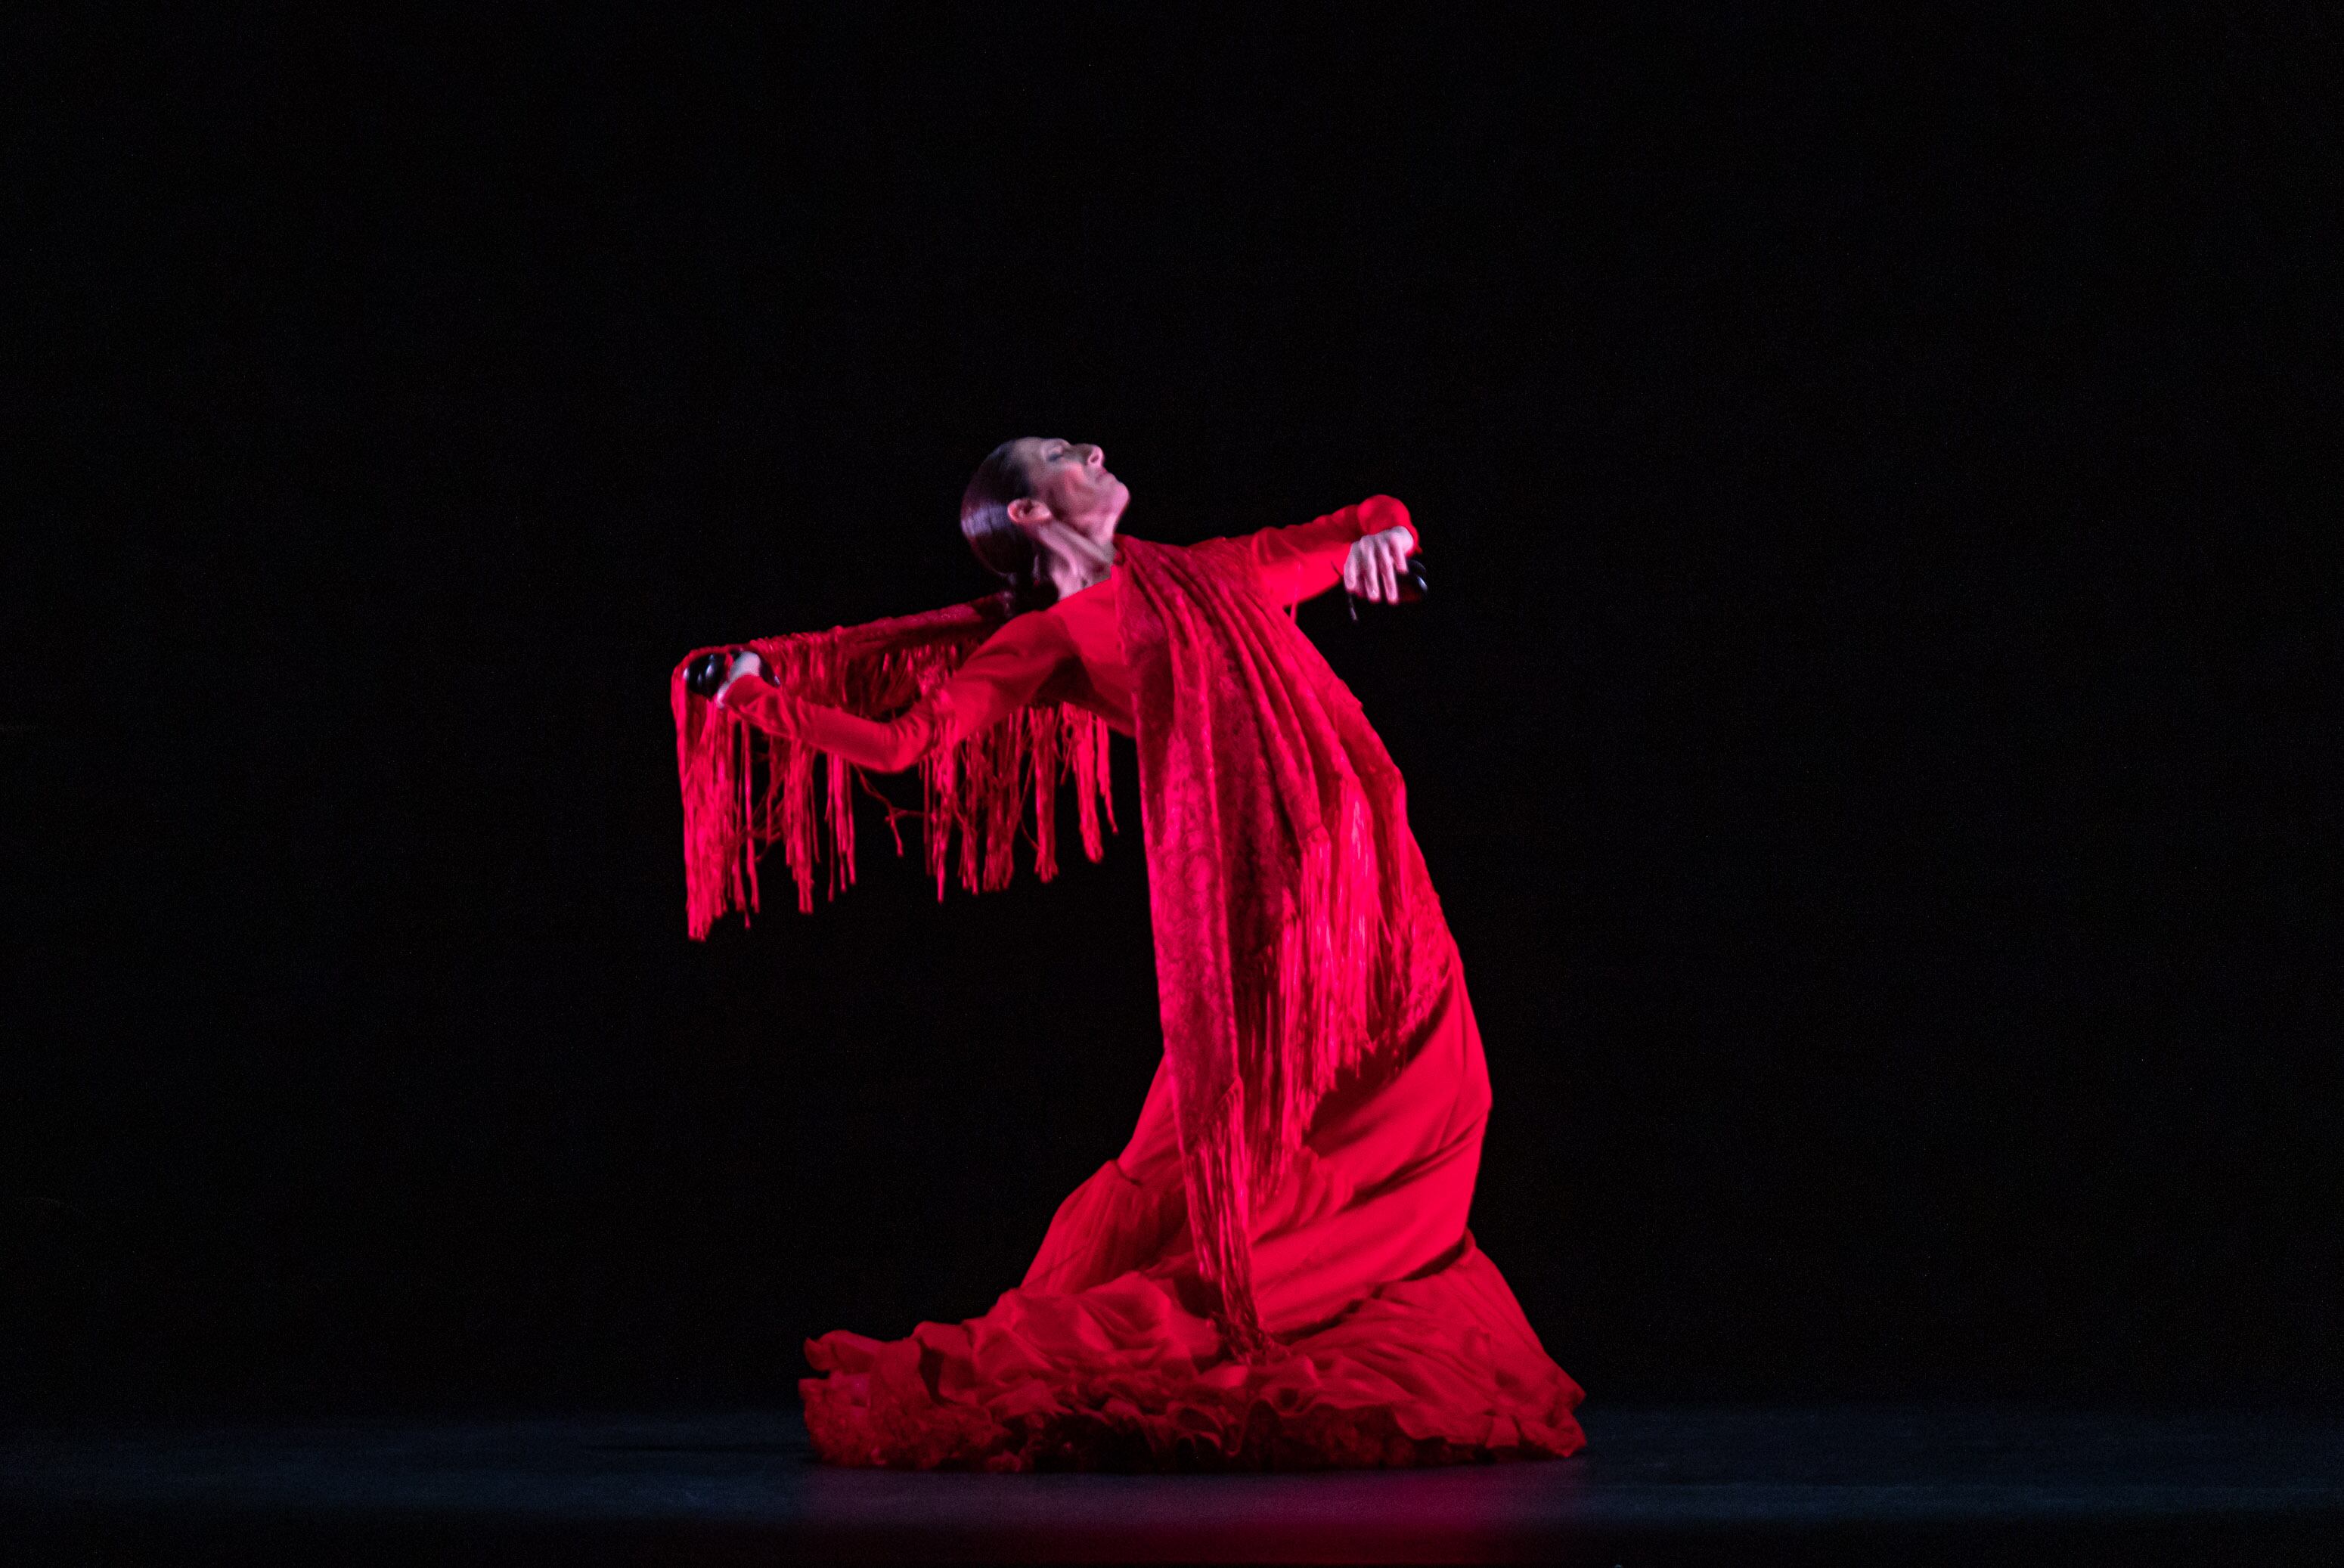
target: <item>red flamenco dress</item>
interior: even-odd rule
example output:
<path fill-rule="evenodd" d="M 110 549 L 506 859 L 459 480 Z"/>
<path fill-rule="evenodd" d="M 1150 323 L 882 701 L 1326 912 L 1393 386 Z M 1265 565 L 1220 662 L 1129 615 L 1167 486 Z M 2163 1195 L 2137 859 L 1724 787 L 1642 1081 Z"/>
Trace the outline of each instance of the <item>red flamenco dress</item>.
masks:
<path fill-rule="evenodd" d="M 1407 823 L 1399 777 L 1352 696 L 1291 620 L 1290 606 L 1334 586 L 1354 540 L 1409 521 L 1400 502 L 1379 496 L 1306 524 L 1182 548 L 1123 538 L 1109 576 L 1044 610 L 1006 617 L 996 602 L 758 642 L 773 679 L 734 682 L 720 708 L 673 684 L 684 798 L 690 928 L 699 937 L 729 908 L 755 908 L 759 850 L 781 841 L 805 910 L 826 847 L 832 893 L 853 880 L 853 771 L 920 770 L 928 862 L 942 892 L 958 828 L 960 879 L 973 891 L 1004 885 L 1028 799 L 1039 875 L 1054 875 L 1053 797 L 1073 777 L 1086 853 L 1099 856 L 1107 729 L 1136 738 L 1166 1051 L 1127 1147 L 1062 1201 L 1023 1280 L 983 1316 L 886 1341 L 840 1330 L 806 1341 L 805 1418 L 819 1457 L 834 1464 L 919 1469 L 1290 1470 L 1559 1457 L 1582 1447 L 1577 1384 L 1551 1360 L 1467 1222 L 1491 1098 L 1482 1048 L 1456 950 Z"/>

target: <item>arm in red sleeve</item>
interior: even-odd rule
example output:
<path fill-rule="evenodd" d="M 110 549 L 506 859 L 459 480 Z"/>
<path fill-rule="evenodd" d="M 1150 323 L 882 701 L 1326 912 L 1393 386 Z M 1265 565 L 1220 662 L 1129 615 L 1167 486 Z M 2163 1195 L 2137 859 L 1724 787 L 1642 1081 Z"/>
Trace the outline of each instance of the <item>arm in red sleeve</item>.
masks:
<path fill-rule="evenodd" d="M 1411 552 L 1418 548 L 1418 534 L 1404 504 L 1389 495 L 1377 495 L 1305 524 L 1267 529 L 1236 541 L 1251 558 L 1266 597 L 1281 608 L 1318 595 L 1339 583 L 1351 546 L 1358 539 L 1397 526 L 1408 529 Z"/>
<path fill-rule="evenodd" d="M 979 646 L 945 682 L 893 720 L 875 722 L 828 705 L 805 701 L 761 678 L 743 677 L 720 692 L 721 705 L 767 732 L 784 734 L 874 771 L 894 772 L 911 767 L 933 749 L 977 734 L 1028 703 L 1068 652 L 1047 616 L 1016 616 Z"/>
<path fill-rule="evenodd" d="M 722 689 L 718 704 L 762 730 L 791 737 L 863 766 L 884 772 L 900 771 L 912 765 L 935 744 L 944 702 L 941 687 L 891 721 L 871 721 L 837 708 L 802 700 L 759 676 L 743 676 Z"/>

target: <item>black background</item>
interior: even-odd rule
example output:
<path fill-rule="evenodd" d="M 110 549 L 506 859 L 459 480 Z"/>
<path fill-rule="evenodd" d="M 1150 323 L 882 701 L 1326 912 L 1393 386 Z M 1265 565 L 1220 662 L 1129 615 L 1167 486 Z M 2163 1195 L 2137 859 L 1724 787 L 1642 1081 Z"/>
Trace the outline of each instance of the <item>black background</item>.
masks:
<path fill-rule="evenodd" d="M 667 671 L 691 646 L 932 607 L 985 589 L 952 522 L 975 460 L 1019 432 L 1097 440 L 1134 491 L 1128 531 L 1174 541 L 1305 520 L 1379 490 L 1409 502 L 1438 584 L 1427 605 L 1348 621 L 1338 597 L 1303 613 L 1409 778 L 1412 818 L 1467 962 L 1496 1094 L 1472 1224 L 1551 1351 L 1598 1400 L 1998 1394 L 2201 1400 L 2344 1393 L 2333 724 L 2319 712 L 2339 637 L 2309 541 L 2335 479 L 2336 24 L 2321 6 L 2197 17 L 2095 6 L 2011 25 L 1685 13 L 1627 25 L 1440 6 L 1390 28 L 1357 8 L 856 8 L 851 20 L 227 21 L 159 35 L 91 16 L 20 39 L 43 78 L 8 106 L 14 474 L 6 632 L 5 1392 L 35 1411 L 791 1398 L 804 1335 L 974 1316 L 1017 1281 L 1057 1201 L 1123 1145 L 1160 1051 L 1129 743 L 1116 743 L 1123 830 L 1103 864 L 944 903 L 866 823 L 863 885 L 835 905 L 685 940 Z"/>

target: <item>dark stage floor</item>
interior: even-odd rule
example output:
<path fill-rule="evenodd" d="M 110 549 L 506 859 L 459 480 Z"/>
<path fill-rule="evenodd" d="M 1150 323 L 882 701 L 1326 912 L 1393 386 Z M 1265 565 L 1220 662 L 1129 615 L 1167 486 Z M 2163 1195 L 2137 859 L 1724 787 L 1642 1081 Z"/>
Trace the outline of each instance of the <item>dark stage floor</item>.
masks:
<path fill-rule="evenodd" d="M 1268 1477 L 1001 1476 L 850 1472 L 813 1465 L 794 1412 L 15 1435 L 0 1454 L 0 1559 L 35 1562 L 767 1562 L 813 1559 L 1709 1562 L 2161 1561 L 2254 1563 L 2344 1561 L 2344 1415 L 2079 1413 L 2001 1408 L 1845 1407 L 1587 1410 L 1591 1448 L 1573 1461 L 1448 1471 Z"/>

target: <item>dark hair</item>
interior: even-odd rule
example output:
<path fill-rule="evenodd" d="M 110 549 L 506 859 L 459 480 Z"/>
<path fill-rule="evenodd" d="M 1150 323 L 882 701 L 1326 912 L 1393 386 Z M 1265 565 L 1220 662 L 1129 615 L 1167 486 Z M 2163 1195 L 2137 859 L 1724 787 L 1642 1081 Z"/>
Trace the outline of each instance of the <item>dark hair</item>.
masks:
<path fill-rule="evenodd" d="M 1033 496 L 1032 476 L 1017 453 L 1017 438 L 995 447 L 979 464 L 964 491 L 960 519 L 962 532 L 980 562 L 1004 581 L 1011 613 L 1049 607 L 1058 596 L 1056 582 L 1047 571 L 1047 561 L 1026 532 L 1007 516 L 1010 502 Z"/>

